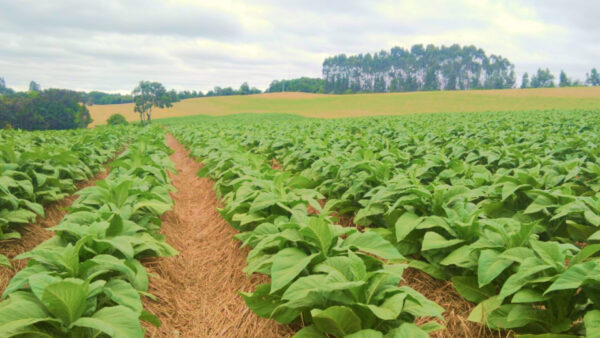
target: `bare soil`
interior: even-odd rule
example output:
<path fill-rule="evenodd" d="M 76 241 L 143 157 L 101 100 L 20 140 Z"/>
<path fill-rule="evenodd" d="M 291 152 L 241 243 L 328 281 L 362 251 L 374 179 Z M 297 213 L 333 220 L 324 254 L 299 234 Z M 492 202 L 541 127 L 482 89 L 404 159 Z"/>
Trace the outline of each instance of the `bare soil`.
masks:
<path fill-rule="evenodd" d="M 248 249 L 240 249 L 239 244 L 231 238 L 237 233 L 220 215 L 216 210 L 220 205 L 210 179 L 197 177 L 196 173 L 202 165 L 189 157 L 189 152 L 169 134 L 167 138 L 168 145 L 176 151 L 170 158 L 175 162 L 178 174 L 171 174 L 172 183 L 178 191 L 172 194 L 175 204 L 173 209 L 163 215 L 161 233 L 165 235 L 168 243 L 179 250 L 180 254 L 174 257 L 158 259 L 144 262 L 149 272 L 155 276 L 150 282 L 150 292 L 158 298 L 156 302 L 149 299 L 144 300 L 144 307 L 159 317 L 162 323 L 160 329 L 145 324 L 147 337 L 282 337 L 289 336 L 293 333 L 291 329 L 274 321 L 258 317 L 246 306 L 243 300 L 238 294 L 238 290 L 251 291 L 259 283 L 267 281 L 265 276 L 252 276 L 249 280 L 242 271 L 246 264 L 245 259 Z"/>

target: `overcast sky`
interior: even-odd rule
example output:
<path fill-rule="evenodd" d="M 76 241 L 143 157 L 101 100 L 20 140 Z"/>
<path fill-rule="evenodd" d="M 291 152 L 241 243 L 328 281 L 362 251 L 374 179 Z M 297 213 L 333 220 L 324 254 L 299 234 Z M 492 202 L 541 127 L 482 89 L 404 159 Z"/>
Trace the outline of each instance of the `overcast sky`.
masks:
<path fill-rule="evenodd" d="M 341 53 L 352 54 L 377 51 L 397 46 L 408 48 L 417 43 L 443 45 L 459 44 L 480 46 L 489 54 L 500 54 L 514 63 L 519 77 L 524 71 L 533 72 L 539 67 L 548 67 L 557 75 L 562 68 L 572 77 L 582 79 L 592 67 L 600 67 L 600 1 L 590 0 L 570 1 L 548 0 L 495 1 L 473 0 L 431 1 L 400 1 L 307 0 L 299 1 L 271 0 L 236 1 L 218 0 L 180 0 L 164 1 L 142 0 L 0 0 L 0 77 L 4 77 L 9 87 L 26 89 L 30 80 L 35 80 L 44 88 L 53 87 L 77 89 L 128 92 L 142 79 L 160 81 L 168 88 L 206 90 L 216 86 L 238 86 L 244 81 L 263 90 L 274 79 L 308 76 L 320 77 L 323 58 Z"/>

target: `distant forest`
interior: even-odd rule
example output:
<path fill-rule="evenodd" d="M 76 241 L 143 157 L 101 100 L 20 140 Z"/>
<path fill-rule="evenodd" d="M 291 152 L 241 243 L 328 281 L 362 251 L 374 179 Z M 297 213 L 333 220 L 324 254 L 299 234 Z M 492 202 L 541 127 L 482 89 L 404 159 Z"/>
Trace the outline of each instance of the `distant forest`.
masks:
<path fill-rule="evenodd" d="M 420 44 L 414 46 L 409 50 L 399 47 L 395 47 L 388 51 L 347 56 L 343 54 L 328 58 L 323 63 L 322 73 L 325 81 L 324 92 L 340 93 L 351 92 L 387 92 L 435 90 L 494 89 L 511 88 L 516 84 L 514 65 L 507 59 L 501 56 L 493 55 L 488 56 L 483 50 L 474 46 L 465 46 L 453 45 L 449 47 L 444 46 L 438 47 L 430 44 L 425 47 Z"/>
<path fill-rule="evenodd" d="M 204 93 L 200 91 L 193 90 L 177 91 L 173 89 L 167 92 L 171 102 L 177 102 L 184 99 L 203 97 L 258 94 L 263 92 L 255 87 L 250 87 L 248 83 L 244 82 L 237 90 L 231 87 L 223 87 L 215 86 L 214 89 Z M 112 104 L 131 103 L 135 101 L 131 94 L 107 93 L 98 91 L 84 92 L 71 91 L 78 97 L 79 102 L 89 105 L 101 105 Z M 34 81 L 30 82 L 28 91 L 17 91 L 7 86 L 4 78 L 0 77 L 0 98 L 23 99 L 28 97 L 33 92 L 42 92 L 41 86 Z"/>

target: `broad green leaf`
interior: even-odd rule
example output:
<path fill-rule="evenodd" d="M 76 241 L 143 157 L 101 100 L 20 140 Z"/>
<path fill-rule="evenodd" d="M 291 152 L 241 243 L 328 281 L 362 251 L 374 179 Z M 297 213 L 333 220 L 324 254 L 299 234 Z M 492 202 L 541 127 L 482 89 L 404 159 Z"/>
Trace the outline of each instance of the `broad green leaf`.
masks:
<path fill-rule="evenodd" d="M 544 295 L 554 291 L 560 290 L 575 289 L 579 288 L 589 275 L 597 277 L 600 270 L 600 266 L 596 260 L 590 261 L 571 266 L 556 279 L 544 293 Z"/>
<path fill-rule="evenodd" d="M 463 242 L 463 240 L 459 239 L 454 239 L 448 240 L 442 236 L 437 233 L 429 231 L 425 234 L 423 240 L 421 250 L 425 251 L 429 250 L 445 248 L 450 247 Z"/>
<path fill-rule="evenodd" d="M 455 249 L 446 256 L 440 263 L 440 265 L 448 266 L 451 265 L 455 265 L 469 270 L 473 269 L 477 266 L 477 262 L 474 256 L 475 249 L 470 246 L 461 246 Z"/>
<path fill-rule="evenodd" d="M 528 206 L 524 212 L 525 214 L 529 214 L 536 213 L 543 210 L 546 210 L 546 208 L 555 206 L 554 201 L 550 198 L 547 196 L 542 195 L 538 195 L 538 197 Z"/>
<path fill-rule="evenodd" d="M 372 254 L 383 259 L 402 259 L 404 258 L 393 245 L 374 232 L 363 232 L 365 233 L 356 232 L 345 239 L 341 245 L 341 249 L 346 250 L 351 248 L 355 248 L 361 251 Z"/>
<path fill-rule="evenodd" d="M 477 281 L 477 277 L 473 276 L 456 276 L 451 278 L 453 284 L 460 295 L 469 301 L 476 303 L 479 303 L 489 298 L 495 294 L 495 288 L 490 285 L 482 287 L 479 287 Z"/>
<path fill-rule="evenodd" d="M 301 230 L 301 233 L 307 237 L 312 239 L 316 242 L 319 249 L 320 249 L 324 256 L 327 256 L 333 240 L 333 234 L 329 224 L 322 219 L 315 217 L 311 218 L 307 227 Z"/>
<path fill-rule="evenodd" d="M 253 293 L 239 292 L 248 307 L 254 312 L 261 317 L 266 318 L 270 318 L 271 315 L 275 308 L 281 304 L 280 296 L 270 294 L 270 290 L 271 288 L 269 284 L 260 284 Z"/>
<path fill-rule="evenodd" d="M 593 212 L 589 210 L 588 210 L 584 212 L 584 215 L 585 219 L 593 225 L 596 226 L 600 226 L 600 216 Z"/>
<path fill-rule="evenodd" d="M 545 296 L 539 292 L 531 289 L 523 289 L 514 294 L 511 301 L 513 303 L 529 303 L 542 302 L 547 300 L 551 298 Z"/>
<path fill-rule="evenodd" d="M 79 318 L 84 312 L 86 308 L 86 301 L 88 290 L 88 286 L 84 281 L 75 279 L 68 279 L 48 285 L 43 292 L 41 300 L 51 314 L 61 319 L 63 323 L 68 326 Z"/>
<path fill-rule="evenodd" d="M 143 308 L 142 303 L 140 297 L 138 293 L 131 284 L 122 280 L 116 279 L 108 281 L 104 287 L 104 293 L 113 301 L 117 304 L 125 306 L 129 308 L 133 311 L 137 313 L 142 313 Z"/>
<path fill-rule="evenodd" d="M 586 333 L 586 337 L 600 337 L 600 310 L 591 310 L 586 313 L 584 317 L 584 322 Z"/>
<path fill-rule="evenodd" d="M 350 308 L 342 306 L 333 306 L 324 310 L 314 309 L 311 312 L 314 324 L 321 332 L 339 337 L 343 337 L 358 331 L 361 329 L 361 320 Z"/>
<path fill-rule="evenodd" d="M 422 222 L 422 218 L 415 214 L 411 212 L 404 212 L 398 219 L 395 224 L 396 236 L 396 240 L 399 241 L 403 240 L 411 232 Z"/>
<path fill-rule="evenodd" d="M 279 202 L 279 198 L 273 193 L 267 192 L 263 192 L 265 193 L 260 193 L 254 200 L 249 210 L 250 213 L 255 213 L 259 211 L 270 207 L 278 203 Z"/>
<path fill-rule="evenodd" d="M 565 257 L 561 250 L 560 244 L 556 242 L 546 242 L 534 240 L 530 240 L 530 244 L 532 248 L 545 263 L 558 269 L 563 267 L 564 263 Z"/>
<path fill-rule="evenodd" d="M 369 309 L 377 318 L 384 320 L 394 320 L 399 316 L 402 311 L 407 294 L 403 293 L 398 293 L 386 299 L 381 305 L 365 304 L 359 304 Z"/>
<path fill-rule="evenodd" d="M 57 321 L 51 318 L 51 315 L 47 313 L 42 304 L 33 295 L 22 292 L 12 293 L 8 299 L 0 303 L 0 334 L 4 335 L 8 337 L 13 333 L 39 322 L 52 321 Z"/>
<path fill-rule="evenodd" d="M 389 333 L 385 335 L 385 338 L 428 338 L 429 334 L 418 326 L 412 323 L 403 323 L 397 328 L 390 331 Z"/>
<path fill-rule="evenodd" d="M 448 280 L 449 278 L 448 274 L 444 270 L 444 269 L 436 265 L 431 264 L 418 260 L 411 260 L 409 263 L 409 267 L 417 269 L 422 271 L 435 278 L 439 280 Z"/>
<path fill-rule="evenodd" d="M 84 327 L 100 331 L 114 338 L 143 338 L 143 332 L 138 319 L 138 315 L 128 308 L 123 306 L 114 306 L 112 307 L 105 307 L 96 312 L 90 317 L 86 317 L 80 318 L 71 325 L 75 327 Z"/>
<path fill-rule="evenodd" d="M 136 203 L 133 207 L 133 212 L 137 212 L 135 211 L 142 209 L 146 209 L 150 211 L 155 215 L 161 215 L 167 211 L 171 209 L 172 205 L 171 204 L 156 200 L 146 200 L 148 201 L 143 201 Z"/>
<path fill-rule="evenodd" d="M 486 323 L 491 313 L 497 309 L 502 305 L 503 299 L 498 296 L 493 296 L 481 302 L 473 309 L 469 315 L 468 320 L 473 322 L 482 323 Z"/>
<path fill-rule="evenodd" d="M 600 252 L 600 244 L 592 244 L 585 247 L 574 257 L 572 259 L 570 262 L 570 266 L 574 266 L 584 261 L 588 258 L 591 257 L 597 253 Z"/>
<path fill-rule="evenodd" d="M 287 248 L 278 252 L 273 258 L 273 263 L 271 269 L 271 294 L 285 287 L 302 272 L 318 254 L 313 254 L 308 256 L 301 250 L 297 248 Z"/>
<path fill-rule="evenodd" d="M 544 264 L 533 258 L 529 258 L 521 265 L 517 273 L 510 276 L 503 285 L 500 293 L 500 297 L 507 297 L 513 294 L 529 283 L 532 280 L 536 277 L 534 275 L 552 267 Z"/>
<path fill-rule="evenodd" d="M 308 325 L 310 326 L 306 326 L 294 334 L 293 338 L 327 338 L 327 336 L 323 333 L 314 325 Z"/>
<path fill-rule="evenodd" d="M 478 283 L 481 288 L 491 282 L 501 273 L 513 263 L 511 260 L 501 258 L 498 252 L 494 250 L 483 250 L 480 255 L 477 268 Z"/>
<path fill-rule="evenodd" d="M 155 315 L 150 312 L 146 310 L 142 310 L 142 311 L 139 317 L 140 320 L 143 321 L 147 322 L 151 324 L 156 327 L 160 327 L 161 325 L 161 321 Z"/>
<path fill-rule="evenodd" d="M 295 300 L 304 298 L 308 296 L 312 292 L 319 292 L 327 290 L 326 279 L 326 275 L 322 274 L 317 274 L 313 275 L 305 276 L 299 278 L 290 285 L 286 290 L 281 298 L 285 300 Z"/>

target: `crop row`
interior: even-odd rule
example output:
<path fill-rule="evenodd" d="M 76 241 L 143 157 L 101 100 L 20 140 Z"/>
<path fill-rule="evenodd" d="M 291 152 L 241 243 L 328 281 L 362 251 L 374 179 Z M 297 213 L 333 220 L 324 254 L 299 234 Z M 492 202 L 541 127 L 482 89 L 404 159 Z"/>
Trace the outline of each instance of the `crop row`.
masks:
<path fill-rule="evenodd" d="M 403 255 L 410 258 L 410 265 L 441 279 L 451 279 L 459 292 L 468 300 L 479 304 L 470 316 L 470 320 L 483 322 L 493 329 L 512 329 L 525 333 L 598 334 L 600 315 L 600 261 L 596 255 L 600 250 L 600 206 L 599 202 L 600 144 L 597 115 L 585 112 L 564 114 L 536 113 L 529 116 L 506 114 L 458 115 L 325 121 L 291 120 L 286 123 L 262 121 L 202 123 L 202 138 L 221 138 L 265 157 L 278 159 L 290 174 L 288 180 L 316 190 L 329 199 L 325 208 L 353 216 L 355 222 L 390 242 Z M 251 220 L 255 213 L 249 212 L 244 217 Z"/>
<path fill-rule="evenodd" d="M 26 224 L 36 219 L 36 215 L 44 216 L 43 205 L 61 199 L 75 189 L 75 182 L 88 179 L 95 173 L 102 170 L 103 166 L 130 138 L 130 130 L 125 128 L 103 128 L 92 130 L 62 131 L 29 132 L 10 130 L 0 131 L 0 240 L 19 238 L 19 234 L 13 226 Z"/>
<path fill-rule="evenodd" d="M 281 323 L 289 323 L 301 320 L 305 327 L 297 333 L 296 337 L 322 337 L 326 335 L 356 337 L 384 337 L 409 336 L 428 337 L 427 332 L 439 329 L 443 309 L 408 286 L 399 286 L 406 264 L 397 264 L 403 257 L 390 243 L 374 232 L 362 232 L 335 224 L 325 211 L 319 215 L 309 213 L 308 206 L 323 211 L 318 202 L 323 196 L 315 190 L 306 187 L 304 181 L 271 168 L 265 161 L 241 147 L 218 138 L 210 138 L 196 127 L 170 127 L 174 135 L 191 149 L 191 156 L 200 158 L 204 166 L 198 174 L 215 180 L 218 194 L 226 205 L 220 212 L 224 219 L 241 232 L 236 238 L 252 248 L 247 259 L 246 274 L 260 273 L 271 276 L 271 282 L 259 285 L 253 293 L 241 293 L 249 307 L 260 316 L 274 319 Z M 438 318 L 417 326 L 414 322 L 417 317 Z"/>
<path fill-rule="evenodd" d="M 28 259 L 27 267 L 20 271 L 12 278 L 3 295 L 0 304 L 0 337 L 26 336 L 45 337 L 117 337 L 127 338 L 144 336 L 139 320 L 145 320 L 159 326 L 158 318 L 143 309 L 141 297 L 152 297 L 148 292 L 148 274 L 138 259 L 149 256 L 172 256 L 176 253 L 157 232 L 161 224 L 159 216 L 173 206 L 169 193 L 172 189 L 166 170 L 175 170 L 168 156 L 170 152 L 164 141 L 164 131 L 157 127 L 149 127 L 140 131 L 128 148 L 111 165 L 111 170 L 106 179 L 78 192 L 79 197 L 70 208 L 60 224 L 50 229 L 55 235 L 32 250 L 16 257 L 16 259 Z"/>

